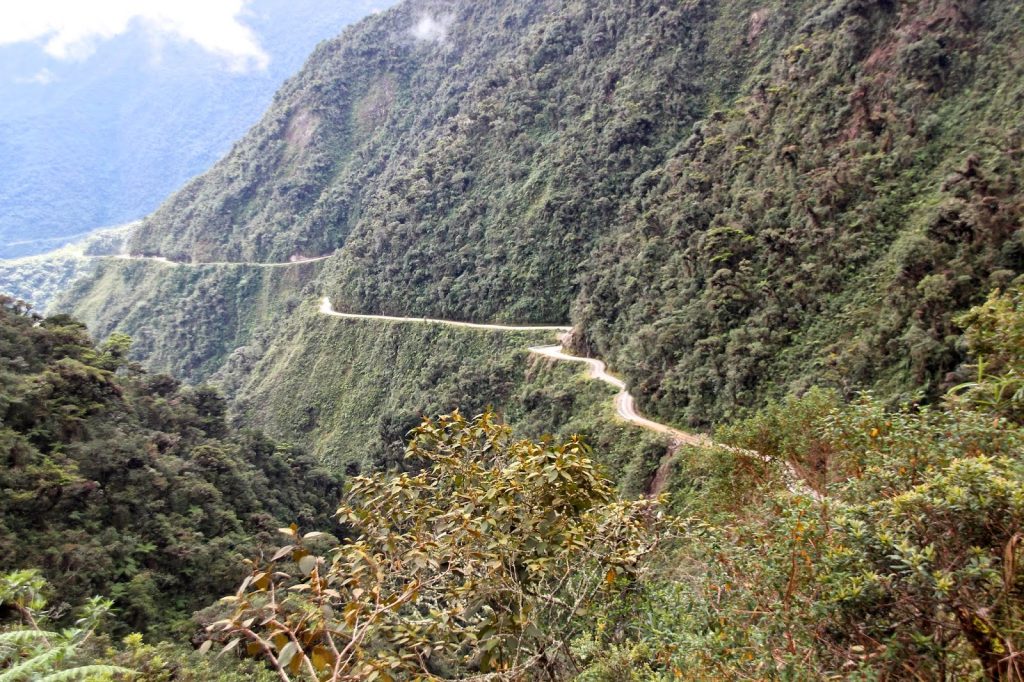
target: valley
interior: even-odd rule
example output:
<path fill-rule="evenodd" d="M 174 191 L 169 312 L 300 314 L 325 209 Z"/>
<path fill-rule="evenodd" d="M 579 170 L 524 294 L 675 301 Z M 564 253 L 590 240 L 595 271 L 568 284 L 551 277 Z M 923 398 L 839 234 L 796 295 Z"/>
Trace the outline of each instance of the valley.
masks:
<path fill-rule="evenodd" d="M 101 680 L 340 682 L 420 680 L 634 682 L 673 680 L 968 680 L 1014 682 L 1024 679 L 1024 43 L 1024 5 L 1010 0 L 640 0 L 620 1 L 402 0 L 321 43 L 271 100 L 263 117 L 205 172 L 186 182 L 139 223 L 0 270 L 0 679 L 26 680 L 95 665 Z M 49 660 L 47 637 L 68 653 Z"/>

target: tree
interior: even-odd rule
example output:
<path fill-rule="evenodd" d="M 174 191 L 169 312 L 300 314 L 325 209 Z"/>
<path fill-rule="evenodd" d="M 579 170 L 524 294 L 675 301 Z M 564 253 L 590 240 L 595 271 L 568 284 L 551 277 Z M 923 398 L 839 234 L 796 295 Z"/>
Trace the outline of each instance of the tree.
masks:
<path fill-rule="evenodd" d="M 313 680 L 391 680 L 399 677 L 504 679 L 541 671 L 554 679 L 574 664 L 567 642 L 592 625 L 602 606 L 634 588 L 646 569 L 644 560 L 669 534 L 674 524 L 657 511 L 658 500 L 614 501 L 612 488 L 587 457 L 588 448 L 576 437 L 561 445 L 513 440 L 510 430 L 488 412 L 468 421 L 459 412 L 425 421 L 413 432 L 406 457 L 420 465 L 418 472 L 354 478 L 338 515 L 353 528 L 353 537 L 320 556 L 311 551 L 321 533 L 300 534 L 295 526 L 282 530 L 291 540 L 268 561 L 252 561 L 252 573 L 229 601 L 235 613 L 209 627 L 233 649 L 245 640 L 249 654 L 265 657 L 284 681 L 294 674 Z"/>

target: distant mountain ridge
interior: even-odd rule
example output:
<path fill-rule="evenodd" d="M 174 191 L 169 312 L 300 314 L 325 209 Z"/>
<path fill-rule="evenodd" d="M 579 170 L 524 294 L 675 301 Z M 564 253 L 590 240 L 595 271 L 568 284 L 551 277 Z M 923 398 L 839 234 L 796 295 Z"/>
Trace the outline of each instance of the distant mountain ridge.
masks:
<path fill-rule="evenodd" d="M 296 70 L 316 43 L 374 9 L 386 7 L 391 0 L 326 3 L 316 0 L 252 0 L 241 17 L 253 29 L 272 58 L 266 72 L 232 73 L 214 56 L 194 45 L 164 40 L 157 54 L 146 31 L 141 26 L 98 46 L 95 54 L 83 61 L 57 61 L 43 54 L 37 44 L 0 46 L 0 176 L 0 259 L 44 252 L 85 231 L 137 219 L 156 208 L 163 197 L 214 162 L 256 119 L 282 81 Z"/>

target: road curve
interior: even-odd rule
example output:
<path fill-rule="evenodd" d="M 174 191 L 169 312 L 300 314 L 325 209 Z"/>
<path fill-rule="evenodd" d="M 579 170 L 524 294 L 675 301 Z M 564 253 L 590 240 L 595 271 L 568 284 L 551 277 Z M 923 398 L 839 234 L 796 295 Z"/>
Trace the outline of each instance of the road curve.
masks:
<path fill-rule="evenodd" d="M 626 421 L 649 430 L 667 436 L 678 443 L 693 445 L 712 445 L 711 441 L 705 436 L 688 433 L 646 418 L 637 412 L 634 398 L 627 390 L 624 382 L 608 372 L 605 363 L 598 359 L 575 356 L 565 353 L 561 345 L 531 347 L 529 351 L 533 353 L 558 360 L 584 363 L 589 366 L 589 377 L 611 385 L 619 391 L 614 399 L 616 414 Z"/>
<path fill-rule="evenodd" d="M 608 384 L 619 390 L 614 400 L 616 414 L 625 421 L 666 436 L 673 441 L 673 446 L 657 471 L 648 493 L 653 496 L 661 493 L 667 481 L 668 468 L 679 445 L 687 445 L 720 448 L 768 462 L 770 458 L 758 452 L 716 443 L 706 435 L 689 433 L 645 418 L 636 410 L 634 397 L 626 390 L 625 382 L 609 373 L 604 362 L 597 359 L 571 355 L 565 352 L 562 345 L 529 347 L 529 352 L 556 360 L 583 363 L 589 366 L 588 377 Z M 346 319 L 371 320 L 383 320 L 404 323 L 425 323 L 465 328 L 504 331 L 561 331 L 560 339 L 564 339 L 572 327 L 566 326 L 544 326 L 487 324 L 463 322 L 441 319 L 346 313 L 335 311 L 327 296 L 321 298 L 319 312 L 325 315 Z M 786 462 L 787 488 L 794 493 L 808 493 L 816 500 L 821 501 L 822 495 L 805 485 L 792 464 Z"/>
<path fill-rule="evenodd" d="M 561 345 L 530 347 L 530 352 L 557 360 L 585 363 L 589 368 L 588 377 L 608 384 L 619 390 L 614 399 L 616 414 L 624 420 L 645 429 L 667 436 L 673 441 L 673 445 L 657 470 L 648 490 L 649 496 L 655 496 L 663 492 L 668 479 L 669 468 L 679 445 L 720 448 L 767 462 L 772 459 L 758 452 L 717 443 L 706 435 L 689 433 L 643 417 L 636 409 L 634 397 L 626 390 L 625 382 L 608 372 L 606 364 L 602 360 L 571 355 L 566 353 Z M 792 463 L 785 462 L 788 489 L 794 493 L 808 492 L 816 501 L 822 501 L 822 495 L 808 486 L 802 484 L 802 479 Z"/>

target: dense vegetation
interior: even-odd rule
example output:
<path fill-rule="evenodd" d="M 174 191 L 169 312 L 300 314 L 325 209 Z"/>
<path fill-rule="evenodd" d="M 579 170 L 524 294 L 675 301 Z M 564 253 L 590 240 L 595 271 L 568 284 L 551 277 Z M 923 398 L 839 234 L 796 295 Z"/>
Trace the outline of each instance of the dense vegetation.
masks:
<path fill-rule="evenodd" d="M 194 383 L 205 383 L 227 363 L 250 364 L 280 335 L 281 325 L 301 303 L 314 301 L 315 291 L 306 284 L 318 267 L 317 262 L 284 268 L 262 268 L 237 265 L 211 265 L 176 267 L 150 261 L 111 260 L 97 263 L 95 277 L 78 281 L 66 296 L 75 300 L 75 311 L 101 339 L 116 330 L 131 330 L 134 358 L 145 358 L 147 366 L 157 368 Z"/>
<path fill-rule="evenodd" d="M 252 554 L 238 590 L 198 616 L 206 631 L 195 654 L 182 641 L 146 644 L 133 633 L 114 646 L 99 622 L 111 605 L 99 597 L 83 602 L 74 628 L 47 631 L 41 580 L 32 570 L 0 575 L 0 605 L 23 623 L 0 633 L 0 669 L 17 679 L 38 671 L 89 671 L 120 677 L 125 667 L 153 680 L 249 679 L 396 680 L 425 674 L 430 679 L 577 679 L 596 681 L 683 679 L 1020 679 L 1024 604 L 1024 472 L 1020 377 L 1024 371 L 1024 289 L 1017 285 L 960 316 L 974 379 L 955 388 L 941 405 L 891 408 L 868 395 L 846 403 L 836 393 L 818 389 L 776 403 L 719 429 L 718 438 L 736 447 L 683 448 L 672 459 L 669 494 L 658 500 L 616 501 L 612 485 L 580 439 L 521 441 L 490 412 L 469 420 L 457 412 L 421 423 L 412 433 L 400 468 L 352 477 L 338 515 L 350 532 L 339 533 L 309 509 L 332 492 L 268 486 L 224 474 L 245 461 L 237 450 L 206 471 L 208 490 L 246 485 L 263 501 L 277 501 L 281 514 L 293 512 L 298 523 L 276 529 L 279 550 Z M 33 326 L 23 312 L 8 310 L 20 349 L 47 349 L 26 354 L 19 367 L 45 357 L 68 369 L 75 363 L 137 395 L 141 378 L 122 366 L 126 339 L 116 336 L 99 349 L 81 342 L 81 328 L 62 317 Z M 211 393 L 180 391 L 161 412 L 206 441 L 192 450 L 191 462 L 211 456 L 210 432 L 225 429 Z M 164 577 L 162 597 L 193 603 L 197 582 L 188 570 L 190 557 L 209 560 L 202 535 L 178 534 L 178 568 Z M 111 537 L 88 521 L 119 510 L 148 491 L 109 485 L 110 495 L 66 517 L 65 533 Z M 66 433 L 78 391 L 64 391 L 71 400 L 39 403 Z M 200 485 L 182 460 L 168 503 Z M 65 462 L 60 472 L 69 495 L 87 461 Z M 68 453 L 99 427 L 78 413 L 77 438 L 63 444 Z M 209 496 L 177 524 L 209 522 Z M 791 466 L 824 495 L 787 484 Z M 47 497 L 20 495 L 9 519 Z M 63 593 L 90 569 L 55 576 Z M 44 561 L 22 542 L 10 554 L 17 560 Z M 159 570 L 160 547 L 146 549 L 147 573 Z M 236 656 L 267 667 L 239 670 Z M 53 542 L 37 528 L 32 542 Z M 203 658 L 217 646 L 229 656 Z M 153 447 L 150 472 L 162 459 Z"/>
<path fill-rule="evenodd" d="M 413 432 L 406 455 L 415 472 L 354 478 L 339 514 L 359 535 L 322 557 L 306 549 L 305 542 L 321 534 L 300 535 L 296 526 L 283 530 L 291 541 L 267 563 L 256 563 L 234 598 L 235 613 L 207 628 L 230 647 L 247 640 L 249 652 L 265 658 L 286 679 L 285 670 L 309 680 L 457 679 L 474 674 L 493 674 L 496 679 L 561 678 L 570 674 L 569 641 L 601 615 L 601 607 L 642 580 L 653 551 L 669 536 L 672 524 L 656 513 L 653 501 L 615 502 L 612 487 L 586 456 L 588 449 L 577 437 L 559 446 L 515 440 L 490 412 L 469 420 L 456 412 L 435 421 L 427 419 Z"/>
<path fill-rule="evenodd" d="M 586 334 L 586 347 L 622 367 L 646 405 L 665 417 L 700 424 L 758 403 L 768 394 L 826 384 L 847 394 L 874 386 L 885 396 L 938 395 L 961 359 L 951 318 L 1024 270 L 1022 145 L 1024 130 L 1018 111 L 1024 99 L 1024 68 L 1020 59 L 1024 8 L 1017 2 L 912 2 L 787 3 L 752 16 L 749 33 L 733 37 L 755 45 L 784 24 L 791 42 L 751 74 L 739 98 L 718 104 L 657 170 L 638 179 L 619 231 L 602 242 L 585 277 L 573 318 Z"/>
<path fill-rule="evenodd" d="M 1019 286 L 1007 294 L 997 293 L 958 321 L 966 327 L 964 340 L 976 359 L 977 379 L 956 389 L 939 407 L 908 404 L 893 410 L 868 394 L 846 404 L 833 392 L 816 390 L 772 404 L 755 415 L 718 429 L 721 440 L 741 448 L 755 448 L 768 458 L 752 457 L 740 448 L 683 449 L 673 462 L 668 509 L 687 519 L 687 533 L 676 549 L 666 553 L 663 573 L 649 582 L 645 606 L 622 610 L 608 624 L 615 635 L 581 639 L 578 650 L 592 661 L 584 680 L 651 679 L 747 679 L 1018 680 L 1024 671 L 1020 650 L 1024 637 L 1024 433 L 1020 416 L 1020 373 L 1024 366 L 1024 293 Z M 784 489 L 785 461 L 794 465 L 827 496 L 819 500 Z"/>
<path fill-rule="evenodd" d="M 136 373 L 124 358 L 124 330 L 136 337 L 139 357 L 200 383 L 213 378 L 229 392 L 231 426 L 255 425 L 309 449 L 349 480 L 341 512 L 347 535 L 316 519 L 308 485 L 279 498 L 259 474 L 285 447 L 249 450 L 265 438 L 207 431 L 206 406 L 224 430 L 221 404 L 206 390 L 173 386 L 175 422 L 134 407 L 147 432 L 188 432 L 166 454 L 186 462 L 211 446 L 239 468 L 286 537 L 276 555 L 254 551 L 239 590 L 204 614 L 203 648 L 263 661 L 280 679 L 581 679 L 595 681 L 686 679 L 1024 679 L 1024 352 L 1022 148 L 1024 6 L 1008 0 L 869 0 L 436 3 L 424 0 L 375 16 L 318 49 L 305 69 L 282 90 L 267 116 L 215 169 L 187 186 L 141 226 L 130 248 L 175 259 L 269 262 L 336 252 L 324 262 L 280 268 L 195 263 L 176 267 L 149 261 L 103 263 L 66 298 L 108 341 L 74 357 L 95 375 L 124 386 L 117 400 L 142 400 L 160 380 Z M 327 293 L 339 308 L 459 319 L 575 322 L 575 348 L 610 359 L 648 409 L 666 421 L 716 426 L 716 438 L 732 447 L 684 447 L 665 461 L 666 444 L 612 423 L 608 389 L 526 350 L 544 337 L 317 315 L 314 302 Z M 655 468 L 668 478 L 664 500 L 614 501 L 648 493 Z M 39 407 L 36 421 L 63 423 L 62 402 Z M 72 476 L 122 450 L 114 446 L 69 468 Z M 81 328 L 57 316 L 24 333 Z M 123 599 L 117 580 L 95 587 Z M 312 471 L 331 493 L 335 479 Z"/>
<path fill-rule="evenodd" d="M 527 351 L 530 346 L 554 343 L 554 332 L 501 332 L 440 326 L 361 320 L 341 320 L 320 315 L 311 303 L 298 307 L 290 318 L 281 322 L 281 332 L 294 342 L 288 345 L 249 346 L 235 353 L 216 378 L 236 394 L 231 413 L 234 422 L 264 429 L 268 434 L 297 441 L 335 468 L 350 473 L 379 471 L 402 465 L 407 434 L 426 415 L 442 414 L 458 409 L 475 415 L 490 407 L 500 412 L 520 437 L 538 438 L 549 433 L 565 439 L 577 433 L 595 448 L 594 458 L 604 465 L 622 490 L 635 495 L 644 492 L 665 450 L 665 443 L 631 426 L 615 423 L 609 386 L 583 377 L 578 366 L 556 365 Z M 294 348 L 311 349 L 298 354 Z"/>
<path fill-rule="evenodd" d="M 0 569 L 38 567 L 58 586 L 60 597 L 75 604 L 97 593 L 113 598 L 121 628 L 164 630 L 226 591 L 238 576 L 240 558 L 268 540 L 282 521 L 324 524 L 330 530 L 330 514 L 340 492 L 339 479 L 302 451 L 278 444 L 255 432 L 233 433 L 224 425 L 225 400 L 208 388 L 186 388 L 168 376 L 146 374 L 125 359 L 129 339 L 116 335 L 96 347 L 81 324 L 61 315 L 39 320 L 9 298 L 0 301 Z"/>
<path fill-rule="evenodd" d="M 208 628 L 213 638 L 231 648 L 248 641 L 248 654 L 266 660 L 282 674 L 310 680 L 400 679 L 414 673 L 448 680 L 492 673 L 496 679 L 580 679 L 598 681 L 685 679 L 1020 679 L 1024 666 L 1020 651 L 1024 629 L 1024 433 L 1020 419 L 1024 292 L 1019 289 L 991 298 L 962 319 L 967 346 L 977 355 L 978 379 L 958 388 L 941 406 L 906 405 L 894 410 L 867 394 L 846 404 L 833 392 L 818 390 L 782 401 L 720 429 L 719 437 L 735 447 L 683 448 L 673 461 L 667 519 L 652 513 L 658 506 L 608 505 L 610 489 L 578 440 L 559 446 L 515 441 L 488 413 L 469 421 L 457 413 L 421 423 L 406 450 L 411 471 L 357 477 L 339 513 L 358 530 L 357 536 L 336 547 L 328 560 L 305 545 L 319 536 L 283 528 L 287 543 L 269 563 L 257 562 L 232 601 L 235 611 Z M 814 496 L 786 484 L 790 464 L 825 495 Z"/>
<path fill-rule="evenodd" d="M 1024 96 L 1019 3 L 933 0 L 907 2 L 825 1 L 435 3 L 410 2 L 368 19 L 317 50 L 305 68 L 281 90 L 266 117 L 213 170 L 192 182 L 143 223 L 131 248 L 177 259 L 274 261 L 337 252 L 293 295 L 328 294 L 342 309 L 482 320 L 574 322 L 578 349 L 606 358 L 627 377 L 643 408 L 677 424 L 706 425 L 815 384 L 831 386 L 847 397 L 866 387 L 897 401 L 922 390 L 930 400 L 942 393 L 963 357 L 951 319 L 1021 272 L 1021 103 Z M 153 333 L 153 348 L 178 336 L 159 311 L 136 300 L 162 288 L 159 280 L 129 287 L 105 271 L 65 300 L 100 332 Z M 207 312 L 183 309 L 178 327 L 201 326 Z M 213 283 L 214 300 L 236 298 L 232 283 Z M 196 360 L 211 372 L 227 355 L 220 351 Z M 289 344 L 268 325 L 245 332 Z M 144 343 L 139 351 L 158 360 L 168 357 Z M 100 296 L 111 305 L 75 307 Z"/>

